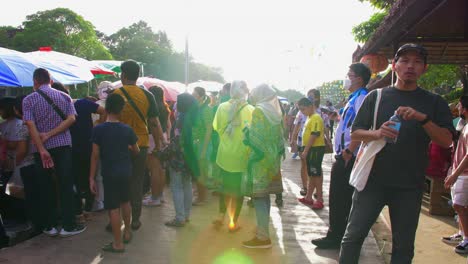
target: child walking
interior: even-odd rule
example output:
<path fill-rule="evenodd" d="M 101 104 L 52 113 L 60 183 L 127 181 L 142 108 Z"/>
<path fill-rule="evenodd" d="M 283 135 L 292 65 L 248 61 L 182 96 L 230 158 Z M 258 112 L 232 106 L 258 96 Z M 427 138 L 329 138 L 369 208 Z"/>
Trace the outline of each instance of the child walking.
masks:
<path fill-rule="evenodd" d="M 92 140 L 93 146 L 92 150 L 90 174 L 90 189 L 94 194 L 98 193 L 95 181 L 96 170 L 98 161 L 100 158 L 104 189 L 104 208 L 108 210 L 114 241 L 104 246 L 102 250 L 107 252 L 120 253 L 124 252 L 124 245 L 130 242 L 132 238 L 132 234 L 130 230 L 131 212 L 129 187 L 130 185 L 130 177 L 132 172 L 131 153 L 136 154 L 139 152 L 136 135 L 130 127 L 120 122 L 118 118 L 125 104 L 124 100 L 119 94 L 112 94 L 108 96 L 105 105 L 105 109 L 107 113 L 107 120 L 105 123 L 98 125 L 93 129 Z M 121 211 L 125 226 L 123 238 L 121 232 Z"/>

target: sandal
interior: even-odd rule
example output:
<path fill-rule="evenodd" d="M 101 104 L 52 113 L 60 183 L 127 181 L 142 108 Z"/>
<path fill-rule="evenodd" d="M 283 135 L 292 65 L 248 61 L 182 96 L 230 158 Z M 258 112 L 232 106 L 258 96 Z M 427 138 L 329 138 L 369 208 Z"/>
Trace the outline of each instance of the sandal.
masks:
<path fill-rule="evenodd" d="M 181 222 L 177 221 L 179 220 L 174 219 L 173 220 L 166 222 L 165 225 L 171 227 L 184 227 L 185 223 Z"/>
<path fill-rule="evenodd" d="M 323 209 L 324 207 L 324 205 L 322 201 L 320 201 L 316 200 L 312 205 L 312 209 Z"/>
<path fill-rule="evenodd" d="M 314 202 L 313 198 L 312 200 L 308 200 L 304 198 L 301 198 L 297 200 L 305 205 L 309 206 L 313 206 Z"/>
<path fill-rule="evenodd" d="M 123 236 L 123 240 L 122 238 L 124 244 L 128 244 L 132 241 L 133 235 L 133 233 L 128 233 L 130 234 L 127 240 L 125 237 L 125 233 Z"/>
<path fill-rule="evenodd" d="M 113 242 L 111 242 L 107 244 L 102 247 L 102 250 L 106 252 L 117 253 L 124 253 L 125 251 L 124 247 L 123 249 L 117 249 L 113 247 Z"/>

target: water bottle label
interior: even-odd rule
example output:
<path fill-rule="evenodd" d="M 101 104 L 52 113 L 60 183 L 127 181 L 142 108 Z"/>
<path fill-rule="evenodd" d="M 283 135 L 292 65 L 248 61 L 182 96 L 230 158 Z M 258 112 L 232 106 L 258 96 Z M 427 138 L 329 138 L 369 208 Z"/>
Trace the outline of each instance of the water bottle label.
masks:
<path fill-rule="evenodd" d="M 401 124 L 402 123 L 396 123 L 393 125 L 388 126 L 398 131 L 400 130 Z"/>

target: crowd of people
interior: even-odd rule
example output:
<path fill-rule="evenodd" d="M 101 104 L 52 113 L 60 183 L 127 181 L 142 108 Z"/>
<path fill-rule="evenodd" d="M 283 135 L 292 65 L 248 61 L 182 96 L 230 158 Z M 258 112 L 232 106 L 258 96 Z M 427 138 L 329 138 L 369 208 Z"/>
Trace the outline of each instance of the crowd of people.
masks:
<path fill-rule="evenodd" d="M 106 209 L 109 215 L 109 223 L 104 229 L 113 233 L 114 241 L 103 246 L 104 251 L 120 253 L 125 251 L 125 244 L 131 243 L 134 231 L 141 227 L 142 206 L 159 206 L 165 202 L 163 193 L 168 180 L 174 205 L 174 218 L 164 224 L 180 229 L 190 222 L 192 206 L 204 206 L 211 190 L 219 197 L 219 215 L 213 217 L 212 227 L 235 232 L 242 228 L 239 219 L 245 197 L 250 197 L 249 204 L 255 208 L 257 224 L 255 236 L 241 245 L 248 248 L 271 248 L 269 221 L 272 193 L 279 208 L 283 205 L 281 165 L 288 143 L 294 159 L 300 157 L 302 189 L 298 201 L 314 210 L 325 208 L 322 163 L 325 153 L 334 153 L 335 157 L 330 177 L 329 202 L 329 228 L 326 236 L 311 241 L 320 249 L 340 249 L 340 263 L 358 263 L 362 243 L 383 207 L 387 205 L 390 211 L 393 240 L 392 263 L 410 263 L 414 254 L 414 240 L 420 212 L 429 142 L 448 149 L 456 137 L 449 107 L 442 98 L 419 87 L 417 81 L 427 68 L 427 51 L 419 45 L 405 44 L 396 52 L 392 65 L 396 78 L 396 85 L 370 92 L 366 88 L 372 73 L 364 63 L 350 64 L 343 88 L 350 94 L 342 108 L 337 110 L 329 100 L 322 106 L 320 90 L 310 89 L 306 96 L 294 103 L 283 105 L 272 87 L 264 83 L 250 90 L 245 82 L 239 80 L 225 84 L 217 96 L 209 96 L 203 87 L 196 87 L 193 92 L 179 94 L 176 102 L 166 102 L 163 88 L 155 86 L 145 90 L 135 84 L 141 72 L 139 65 L 130 59 L 121 64 L 122 87 L 115 90 L 109 82 L 101 82 L 96 96 L 73 100 L 64 86 L 52 81 L 46 69 L 37 69 L 33 74 L 34 92 L 27 96 L 0 98 L 0 113 L 4 122 L 0 124 L 2 173 L 1 177 L 2 201 L 8 201 L 9 206 L 2 209 L 1 214 L 17 221 L 31 221 L 35 234 L 66 237 L 85 232 L 89 211 Z M 468 228 L 466 184 L 468 166 L 466 129 L 462 128 L 452 169 L 445 181 L 446 187 L 452 189 L 452 200 L 460 220 L 460 233 L 442 239 L 448 243 L 458 243 L 455 251 L 468 254 Z M 385 140 L 395 142 L 385 144 L 377 154 L 363 189 L 359 190 L 350 185 L 350 178 L 354 165 L 359 162 L 361 141 L 366 143 Z M 458 109 L 463 120 L 468 114 L 468 101 L 465 95 L 460 100 Z M 395 114 L 399 116 L 402 124 L 387 120 Z M 24 203 L 18 201 L 17 196 L 24 196 Z"/>

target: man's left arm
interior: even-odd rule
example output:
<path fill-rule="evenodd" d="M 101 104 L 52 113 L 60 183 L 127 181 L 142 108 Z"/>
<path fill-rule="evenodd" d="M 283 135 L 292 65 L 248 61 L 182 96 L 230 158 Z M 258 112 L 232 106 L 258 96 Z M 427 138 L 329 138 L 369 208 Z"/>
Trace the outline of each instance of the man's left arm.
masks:
<path fill-rule="evenodd" d="M 397 110 L 397 114 L 401 116 L 405 120 L 415 120 L 421 123 L 422 126 L 426 132 L 433 142 L 443 147 L 447 148 L 452 145 L 452 134 L 448 127 L 452 126 L 451 121 L 451 116 L 450 111 L 448 107 L 442 99 L 438 99 L 436 105 L 436 116 L 434 116 L 434 120 L 429 119 L 428 115 L 420 112 L 410 107 L 399 107 Z"/>
<path fill-rule="evenodd" d="M 66 119 L 61 122 L 58 126 L 51 130 L 47 132 L 43 133 L 40 134 L 42 142 L 45 142 L 50 138 L 54 136 L 64 132 L 69 129 L 74 122 L 75 122 L 77 113 L 75 109 L 74 104 L 71 98 L 67 94 L 67 103 L 68 103 L 67 107 L 64 112 L 65 116 L 66 114 Z"/>
<path fill-rule="evenodd" d="M 68 115 L 66 119 L 61 122 L 58 126 L 51 130 L 47 132 L 43 133 L 40 134 L 42 142 L 45 142 L 52 137 L 59 134 L 64 132 L 69 129 L 71 125 L 75 122 L 76 118 L 75 115 Z"/>

